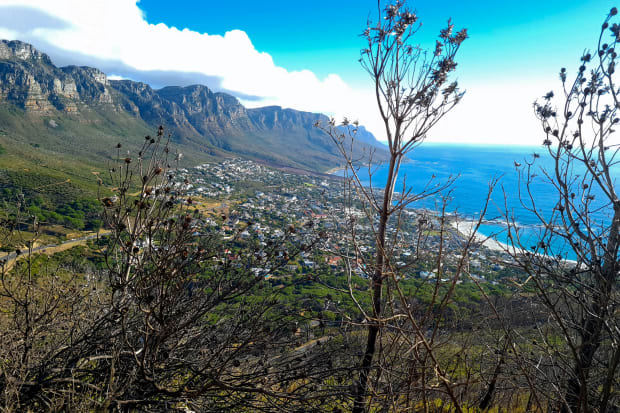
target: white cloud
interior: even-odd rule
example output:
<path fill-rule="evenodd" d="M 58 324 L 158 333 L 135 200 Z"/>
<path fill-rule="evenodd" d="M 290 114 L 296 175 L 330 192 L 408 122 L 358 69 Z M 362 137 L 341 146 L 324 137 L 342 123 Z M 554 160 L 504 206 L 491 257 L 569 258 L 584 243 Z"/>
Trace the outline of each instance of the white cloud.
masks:
<path fill-rule="evenodd" d="M 69 56 L 73 54 L 75 60 L 73 64 L 90 64 L 79 60 L 89 56 L 99 61 L 117 62 L 137 71 L 169 71 L 202 74 L 219 81 L 218 85 L 207 85 L 218 89 L 225 90 L 242 97 L 256 97 L 259 99 L 241 99 L 244 104 L 250 106 L 278 105 L 302 110 L 325 113 L 340 117 L 346 114 L 351 117 L 370 118 L 374 116 L 370 94 L 352 89 L 335 73 L 320 79 L 309 70 L 289 71 L 276 65 L 269 54 L 256 50 L 246 32 L 232 29 L 223 36 L 197 32 L 186 29 L 181 30 L 162 24 L 149 24 L 134 0 L 0 0 L 0 6 L 29 7 L 69 23 L 60 27 L 25 27 L 19 32 L 0 29 L 0 35 L 6 38 L 14 38 L 38 44 L 47 44 L 62 51 L 64 60 L 71 60 Z M 120 69 L 112 71 L 117 75 L 128 76 Z"/>
<path fill-rule="evenodd" d="M 531 145 L 540 145 L 544 139 L 540 124 L 534 115 L 533 102 L 550 90 L 550 85 L 558 86 L 559 82 L 552 79 L 550 82 L 538 81 L 524 83 L 516 82 L 512 79 L 496 79 L 487 83 L 465 84 L 466 94 L 462 101 L 433 129 L 429 140 L 435 142 L 450 142 L 492 144 Z"/>
<path fill-rule="evenodd" d="M 0 38 L 3 39 L 13 39 L 17 38 L 18 34 L 16 31 L 5 28 L 0 27 Z"/>
<path fill-rule="evenodd" d="M 33 11 L 37 18 L 24 21 L 23 27 L 4 27 L 0 23 L 0 37 L 17 39 L 48 47 L 52 58 L 66 64 L 92 65 L 120 78 L 128 78 L 150 82 L 155 78 L 167 83 L 158 85 L 205 83 L 213 89 L 227 91 L 240 97 L 243 104 L 252 107 L 274 105 L 327 114 L 339 119 L 344 116 L 358 120 L 380 139 L 385 135 L 379 118 L 372 88 L 353 88 L 335 73 L 320 79 L 310 70 L 290 71 L 276 65 L 269 54 L 256 50 L 246 32 L 234 29 L 221 36 L 170 27 L 164 24 L 149 24 L 135 0 L 0 0 L 0 7 L 7 6 Z M 531 111 L 531 102 L 544 91 L 544 87 L 515 85 L 505 82 L 471 84 L 463 83 L 468 91 L 462 103 L 431 131 L 429 141 L 538 144 L 538 127 Z"/>

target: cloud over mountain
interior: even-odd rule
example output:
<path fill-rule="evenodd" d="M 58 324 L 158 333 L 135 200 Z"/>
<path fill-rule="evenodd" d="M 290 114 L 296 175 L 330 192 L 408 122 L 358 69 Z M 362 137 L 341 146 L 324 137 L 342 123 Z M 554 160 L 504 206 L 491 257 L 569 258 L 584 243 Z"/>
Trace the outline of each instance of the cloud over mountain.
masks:
<path fill-rule="evenodd" d="M 370 129 L 374 129 L 370 120 L 376 116 L 370 95 L 362 91 L 353 90 L 338 75 L 332 74 L 320 79 L 310 70 L 291 71 L 276 65 L 269 54 L 256 49 L 247 34 L 240 30 L 230 30 L 222 36 L 171 27 L 164 24 L 150 24 L 135 0 L 8 0 L 0 0 L 0 38 L 25 40 L 48 54 L 57 65 L 88 65 L 100 68 L 112 76 L 143 81 L 154 86 L 204 84 L 215 90 L 224 91 L 235 95 L 247 106 L 277 105 L 303 110 L 363 118 Z"/>

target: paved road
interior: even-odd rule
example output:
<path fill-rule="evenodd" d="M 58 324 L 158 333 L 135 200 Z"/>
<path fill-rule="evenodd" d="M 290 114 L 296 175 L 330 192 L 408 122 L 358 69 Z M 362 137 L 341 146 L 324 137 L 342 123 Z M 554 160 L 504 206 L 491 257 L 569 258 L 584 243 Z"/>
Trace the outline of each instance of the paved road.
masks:
<path fill-rule="evenodd" d="M 105 232 L 101 232 L 98 234 L 92 234 L 77 238 L 65 241 L 59 244 L 53 244 L 45 245 L 33 248 L 32 251 L 33 253 L 40 252 L 45 252 L 46 249 L 56 247 L 67 247 L 73 244 L 77 245 L 85 241 L 97 238 L 97 236 L 105 236 L 109 235 L 109 231 Z M 9 261 L 17 257 L 17 253 L 15 252 L 0 254 L 0 259 L 5 259 Z M 25 255 L 28 251 L 23 249 L 21 255 Z"/>

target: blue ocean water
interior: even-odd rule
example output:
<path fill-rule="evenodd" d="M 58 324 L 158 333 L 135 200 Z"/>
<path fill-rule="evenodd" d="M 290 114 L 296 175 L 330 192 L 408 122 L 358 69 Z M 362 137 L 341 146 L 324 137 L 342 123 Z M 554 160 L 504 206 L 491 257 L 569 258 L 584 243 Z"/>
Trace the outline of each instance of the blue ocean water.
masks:
<path fill-rule="evenodd" d="M 457 212 L 462 218 L 477 218 L 484 205 L 490 182 L 494 177 L 500 177 L 499 182 L 492 193 L 484 224 L 479 232 L 488 236 L 493 236 L 500 242 L 508 243 L 505 221 L 506 212 L 518 222 L 522 241 L 535 243 L 541 229 L 540 220 L 525 206 L 531 206 L 526 194 L 519 194 L 519 174 L 515 162 L 525 167 L 527 161 L 532 162 L 534 153 L 540 155 L 535 161 L 532 171 L 536 176 L 531 187 L 537 211 L 545 217 L 549 217 L 558 202 L 557 192 L 544 176 L 542 168 L 552 172 L 553 161 L 544 147 L 505 146 L 493 145 L 463 145 L 426 143 L 409 154 L 410 161 L 402 163 L 396 190 L 402 191 L 404 179 L 407 188 L 412 188 L 414 192 L 419 192 L 430 184 L 447 182 L 451 177 L 457 177 L 456 181 L 451 187 L 450 202 L 448 211 Z M 387 165 L 380 165 L 373 172 L 372 182 L 374 187 L 384 187 L 387 175 Z M 551 248 L 554 255 L 560 254 L 569 259 L 575 259 L 575 254 L 559 242 Z M 437 209 L 438 197 L 426 199 L 412 206 L 413 208 Z M 611 210 L 603 208 L 592 215 L 600 222 L 609 221 Z M 365 186 L 369 184 L 366 168 L 360 169 Z M 604 198 L 600 193 L 593 191 L 595 203 Z M 615 168 L 613 175 L 620 178 L 620 168 Z M 575 189 L 578 197 L 581 186 L 580 182 Z M 579 168 L 575 168 L 575 174 L 579 174 Z"/>

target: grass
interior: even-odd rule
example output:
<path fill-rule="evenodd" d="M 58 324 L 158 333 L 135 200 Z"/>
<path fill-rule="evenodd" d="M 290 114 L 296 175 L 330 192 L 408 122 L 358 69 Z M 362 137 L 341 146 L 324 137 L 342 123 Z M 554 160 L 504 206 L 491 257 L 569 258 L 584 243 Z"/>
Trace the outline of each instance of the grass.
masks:
<path fill-rule="evenodd" d="M 30 113 L 8 104 L 0 104 L 0 169 L 3 173 L 0 177 L 0 187 L 11 187 L 34 189 L 47 185 L 63 185 L 70 188 L 76 188 L 92 196 L 97 192 L 97 175 L 106 181 L 106 171 L 117 156 L 116 144 L 121 142 L 120 156 L 126 156 L 127 151 L 136 154 L 144 140 L 144 136 L 155 133 L 155 129 L 139 119 L 128 114 L 104 107 L 93 110 L 86 109 L 78 114 L 66 114 L 58 111 L 47 114 Z M 199 162 L 214 159 L 208 155 L 182 145 L 175 145 L 184 155 L 182 166 L 193 165 Z M 56 127 L 49 126 L 52 119 Z"/>

